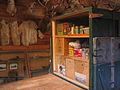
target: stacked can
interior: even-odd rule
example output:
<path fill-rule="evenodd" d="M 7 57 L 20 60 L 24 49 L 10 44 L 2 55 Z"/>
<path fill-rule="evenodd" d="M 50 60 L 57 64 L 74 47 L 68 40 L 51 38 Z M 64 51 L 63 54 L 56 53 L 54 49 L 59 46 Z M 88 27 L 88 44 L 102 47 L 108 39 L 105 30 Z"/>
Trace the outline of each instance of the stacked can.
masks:
<path fill-rule="evenodd" d="M 74 56 L 74 47 L 69 46 L 69 56 Z"/>
<path fill-rule="evenodd" d="M 69 56 L 82 57 L 82 48 L 81 50 L 79 41 L 75 41 L 77 42 L 69 42 Z"/>

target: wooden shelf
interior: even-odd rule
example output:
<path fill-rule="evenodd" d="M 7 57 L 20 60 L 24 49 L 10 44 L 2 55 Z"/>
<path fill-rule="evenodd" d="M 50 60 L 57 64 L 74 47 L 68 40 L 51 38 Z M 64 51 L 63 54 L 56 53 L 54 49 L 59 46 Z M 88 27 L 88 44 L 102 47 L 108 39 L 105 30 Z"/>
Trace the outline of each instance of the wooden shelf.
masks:
<path fill-rule="evenodd" d="M 72 35 L 57 35 L 54 37 L 59 38 L 89 38 L 90 37 L 89 34 L 74 34 Z"/>
<path fill-rule="evenodd" d="M 73 53 L 73 49 L 69 49 L 69 43 L 72 42 L 80 41 L 79 45 L 80 44 L 84 44 L 89 45 L 89 41 L 90 36 L 91 36 L 89 32 L 91 31 L 91 27 L 89 25 L 89 9 L 84 9 L 82 12 L 81 10 L 77 12 L 71 13 L 64 15 L 53 18 L 52 23 L 52 40 L 53 40 L 52 44 L 53 62 L 53 73 L 58 76 L 76 85 L 84 88 L 89 89 L 89 80 L 90 82 L 89 75 L 89 70 L 90 60 L 89 58 L 77 57 L 73 56 L 69 56 L 69 50 L 71 50 L 70 54 L 71 53 Z M 75 32 L 77 32 L 77 29 L 72 27 L 75 26 L 80 26 L 83 25 L 83 27 L 89 27 L 89 30 L 85 29 L 87 30 L 84 29 L 82 33 L 82 30 L 76 34 L 77 33 L 73 33 L 73 31 Z M 71 32 L 72 33 L 68 33 L 69 31 L 68 27 L 72 29 L 74 30 Z M 61 66 L 64 70 L 62 72 L 61 68 Z M 61 73 L 64 73 L 64 75 L 60 74 Z M 63 24 L 66 23 L 65 25 Z M 79 27 L 78 30 L 80 29 Z M 60 73 L 58 73 L 59 72 L 60 70 Z M 64 30 L 65 29 L 67 30 Z"/>
<path fill-rule="evenodd" d="M 66 58 L 70 58 L 74 60 L 84 61 L 85 62 L 89 63 L 89 59 L 86 59 L 82 57 L 69 56 L 63 56 Z"/>
<path fill-rule="evenodd" d="M 23 46 L 0 46 L 0 51 L 23 51 L 27 49 L 27 47 Z"/>
<path fill-rule="evenodd" d="M 29 46 L 0 46 L 0 52 L 3 52 L 1 51 L 5 52 L 4 51 L 7 52 L 21 51 L 31 51 L 31 50 L 35 51 L 42 50 L 48 48 L 49 49 L 48 45 L 33 45 Z"/>
<path fill-rule="evenodd" d="M 83 17 L 87 15 L 89 15 L 89 9 L 87 8 L 83 9 L 85 10 L 81 10 L 75 11 L 71 13 L 67 13 L 63 15 L 59 16 L 53 18 L 53 20 L 59 20 L 66 19 L 67 17 L 67 19 L 79 16 L 79 17 Z"/>

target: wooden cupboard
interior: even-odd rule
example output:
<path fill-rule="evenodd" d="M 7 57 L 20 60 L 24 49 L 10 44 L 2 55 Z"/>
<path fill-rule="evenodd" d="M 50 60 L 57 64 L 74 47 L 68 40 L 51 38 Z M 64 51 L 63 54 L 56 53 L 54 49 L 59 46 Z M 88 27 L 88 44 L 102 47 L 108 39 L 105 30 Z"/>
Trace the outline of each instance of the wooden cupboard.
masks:
<path fill-rule="evenodd" d="M 120 18 L 118 18 L 120 15 L 118 12 L 111 11 L 100 9 L 90 8 L 86 8 L 81 10 L 80 10 L 62 15 L 54 18 L 52 20 L 52 32 L 51 47 L 52 73 L 57 76 L 62 78 L 76 85 L 85 89 L 94 90 L 104 90 L 113 88 L 116 89 L 120 88 L 119 83 L 118 85 L 119 81 L 120 80 L 114 79 L 119 77 L 118 76 L 116 77 L 112 74 L 119 74 L 119 72 L 116 72 L 116 68 L 118 71 L 119 67 L 114 63 L 119 62 L 119 60 L 113 60 L 112 57 L 113 53 L 116 55 L 114 56 L 119 58 L 120 51 L 119 47 L 120 41 L 119 37 L 120 35 Z M 106 42 L 108 41 L 107 37 L 110 40 L 117 40 L 116 43 L 119 43 L 114 47 L 117 47 L 118 52 L 117 53 L 113 52 L 109 53 L 106 53 L 112 50 L 112 47 L 109 46 L 114 42 Z M 106 70 L 106 71 L 108 73 L 103 73 L 102 71 Z M 108 59 L 109 55 L 111 55 L 111 59 Z M 106 66 L 110 66 L 108 70 L 105 69 L 109 67 Z M 106 49 L 108 45 L 110 48 Z M 112 64 L 114 68 L 114 70 L 113 71 Z M 103 49 L 100 51 L 101 47 Z M 100 54 L 103 52 L 105 54 Z M 106 81 L 104 83 L 104 80 L 108 80 Z M 114 84 L 117 82 L 117 85 Z M 112 84 L 109 82 L 113 82 Z M 105 65 L 106 67 L 103 66 Z"/>

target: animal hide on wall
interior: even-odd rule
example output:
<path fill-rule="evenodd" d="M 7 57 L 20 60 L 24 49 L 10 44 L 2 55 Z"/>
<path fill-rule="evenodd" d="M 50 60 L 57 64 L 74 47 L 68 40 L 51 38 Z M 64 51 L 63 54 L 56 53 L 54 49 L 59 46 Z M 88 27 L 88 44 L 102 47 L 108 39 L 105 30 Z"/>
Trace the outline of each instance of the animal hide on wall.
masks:
<path fill-rule="evenodd" d="M 39 29 L 38 32 L 38 37 L 42 39 L 43 39 L 44 35 L 43 34 Z"/>
<path fill-rule="evenodd" d="M 35 2 L 33 2 L 28 8 L 28 13 L 32 14 L 33 13 L 33 9 L 35 6 Z"/>
<path fill-rule="evenodd" d="M 14 16 L 17 10 L 15 6 L 15 1 L 13 0 L 8 0 L 8 4 L 7 11 L 10 15 Z"/>
<path fill-rule="evenodd" d="M 30 41 L 30 32 L 28 23 L 24 21 L 19 27 L 19 29 L 21 36 L 21 41 L 24 46 L 28 46 Z"/>
<path fill-rule="evenodd" d="M 15 21 L 10 24 L 11 34 L 11 38 L 14 46 L 15 45 L 20 45 L 20 33 L 18 28 L 18 24 L 17 21 Z"/>
<path fill-rule="evenodd" d="M 5 20 L 3 20 L 0 22 L 1 26 L 1 29 L 0 27 L 1 36 L 0 34 L 1 38 L 0 36 L 1 41 L 1 45 L 6 46 L 4 45 L 9 45 L 9 37 L 10 39 L 9 32 L 9 26 L 10 25 L 6 24 Z"/>
<path fill-rule="evenodd" d="M 36 44 L 37 42 L 37 28 L 38 28 L 37 24 L 33 21 L 29 21 L 31 20 L 27 21 L 24 21 L 19 27 L 20 32 L 22 37 L 21 36 L 22 41 L 21 39 L 23 45 L 25 46 L 29 46 L 31 44 Z M 43 38 L 43 34 L 41 32 L 41 34 Z"/>
<path fill-rule="evenodd" d="M 45 12 L 46 8 L 39 5 L 38 3 L 35 2 L 31 3 L 28 7 L 27 12 L 26 10 L 26 14 L 33 16 L 44 17 L 45 16 Z"/>
<path fill-rule="evenodd" d="M 38 27 L 36 23 L 32 21 L 28 21 L 30 33 L 30 44 L 36 44 L 37 42 L 37 29 Z"/>

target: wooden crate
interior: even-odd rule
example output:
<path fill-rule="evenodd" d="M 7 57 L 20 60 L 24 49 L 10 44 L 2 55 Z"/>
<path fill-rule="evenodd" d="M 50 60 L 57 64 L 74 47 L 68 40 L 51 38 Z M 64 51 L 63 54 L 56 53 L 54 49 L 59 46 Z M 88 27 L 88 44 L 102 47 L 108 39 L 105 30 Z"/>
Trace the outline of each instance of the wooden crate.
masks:
<path fill-rule="evenodd" d="M 75 78 L 75 71 L 74 66 L 75 68 L 74 60 L 69 58 L 66 58 L 66 76 L 74 80 Z"/>
<path fill-rule="evenodd" d="M 56 50 L 56 54 L 59 55 L 64 55 L 64 39 L 62 38 L 56 38 L 56 43 L 55 44 Z"/>
<path fill-rule="evenodd" d="M 74 60 L 74 65 L 75 63 L 74 67 L 75 66 L 74 70 L 75 68 L 75 77 L 76 81 L 80 82 L 88 86 L 89 84 L 89 63 L 85 61 L 81 60 Z"/>
<path fill-rule="evenodd" d="M 65 59 L 63 55 L 57 55 L 56 58 L 56 72 L 59 72 L 59 68 L 60 64 L 61 66 L 65 66 L 65 62 L 66 64 Z"/>

